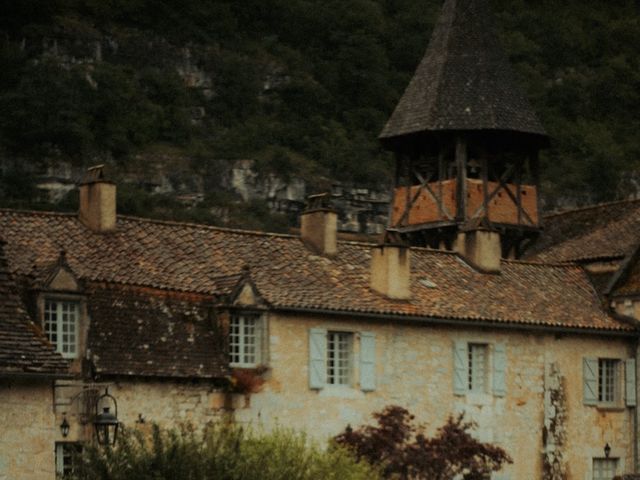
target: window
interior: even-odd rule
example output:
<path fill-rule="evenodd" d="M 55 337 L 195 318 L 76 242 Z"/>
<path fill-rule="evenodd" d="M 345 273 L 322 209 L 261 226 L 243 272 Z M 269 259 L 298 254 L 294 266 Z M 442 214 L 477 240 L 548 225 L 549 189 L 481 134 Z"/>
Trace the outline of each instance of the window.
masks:
<path fill-rule="evenodd" d="M 475 393 L 492 394 L 500 397 L 506 395 L 506 346 L 500 342 L 495 344 L 475 342 L 455 341 L 453 347 L 453 357 L 454 363 L 453 380 L 454 394 L 459 395 L 465 395 L 469 393 Z"/>
<path fill-rule="evenodd" d="M 342 332 L 328 332 L 327 337 L 327 383 L 331 385 L 348 385 L 351 383 L 352 371 L 352 354 L 353 334 Z"/>
<path fill-rule="evenodd" d="M 488 345 L 484 344 L 480 344 L 470 343 L 468 346 L 468 389 L 473 392 L 486 392 L 487 376 L 487 355 Z"/>
<path fill-rule="evenodd" d="M 59 478 L 64 478 L 75 473 L 75 468 L 77 464 L 78 458 L 82 453 L 82 444 L 77 442 L 58 442 L 55 446 L 56 473 Z"/>
<path fill-rule="evenodd" d="M 609 359 L 598 359 L 598 401 L 605 403 L 612 403 L 616 402 L 619 396 L 617 392 L 618 390 L 618 368 L 619 360 Z"/>
<path fill-rule="evenodd" d="M 374 332 L 353 332 L 331 331 L 321 328 L 310 328 L 309 333 L 309 385 L 311 389 L 320 390 L 330 385 L 355 387 L 364 392 L 370 392 L 376 390 L 376 337 Z"/>
<path fill-rule="evenodd" d="M 230 327 L 229 342 L 230 360 L 231 364 L 236 366 L 251 367 L 259 365 L 262 361 L 262 317 L 258 314 L 250 314 L 244 313 L 231 316 Z"/>
<path fill-rule="evenodd" d="M 593 480 L 612 480 L 616 474 L 617 470 L 618 459 L 614 458 L 593 458 Z"/>
<path fill-rule="evenodd" d="M 585 405 L 589 405 L 618 408 L 624 406 L 636 406 L 636 393 L 635 389 L 636 379 L 636 361 L 632 358 L 623 360 L 612 358 L 583 358 L 583 400 Z"/>
<path fill-rule="evenodd" d="M 44 318 L 44 330 L 50 342 L 55 346 L 57 351 L 65 358 L 74 358 L 78 356 L 79 316 L 79 302 L 50 299 L 45 299 Z"/>

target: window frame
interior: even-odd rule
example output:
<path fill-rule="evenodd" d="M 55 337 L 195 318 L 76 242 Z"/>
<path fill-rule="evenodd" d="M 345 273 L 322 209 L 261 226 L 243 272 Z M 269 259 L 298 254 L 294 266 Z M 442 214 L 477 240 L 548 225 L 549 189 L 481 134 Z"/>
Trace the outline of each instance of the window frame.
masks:
<path fill-rule="evenodd" d="M 326 360 L 326 375 L 325 382 L 327 386 L 335 387 L 348 386 L 352 386 L 354 381 L 354 342 L 355 336 L 354 332 L 335 330 L 328 330 L 326 336 L 326 350 L 325 354 Z M 332 349 L 332 345 L 339 347 Z M 334 365 L 337 359 L 338 365 Z"/>
<path fill-rule="evenodd" d="M 62 442 L 55 442 L 55 447 L 54 454 L 56 478 L 61 479 L 68 478 L 68 475 L 72 475 L 77 465 L 73 461 L 75 455 L 81 454 L 84 448 L 83 442 L 73 441 L 66 441 Z M 64 450 L 70 448 L 74 449 L 74 451 L 66 452 Z M 64 462 L 68 459 L 69 463 Z"/>
<path fill-rule="evenodd" d="M 85 306 L 84 297 L 77 295 L 72 295 L 50 294 L 46 293 L 42 295 L 40 305 L 42 331 L 48 340 L 55 348 L 56 352 L 60 354 L 63 358 L 73 360 L 81 357 L 84 343 L 84 330 Z M 58 317 L 66 312 L 61 311 L 63 304 L 75 304 L 75 320 L 74 324 L 75 332 L 74 347 L 75 351 L 71 352 L 65 352 L 63 348 L 65 344 L 61 338 L 70 332 L 64 332 L 63 325 L 65 324 L 63 319 Z M 47 306 L 51 302 L 57 303 L 55 322 L 49 322 L 47 318 L 48 312 Z M 47 323 L 55 323 L 56 327 L 56 337 L 55 341 L 51 338 L 51 333 L 47 327 Z"/>
<path fill-rule="evenodd" d="M 614 478 L 618 474 L 619 464 L 619 458 L 615 457 L 593 457 L 592 460 L 592 480 L 610 480 Z M 596 463 L 611 463 L 613 466 L 613 470 L 611 475 L 609 478 L 600 475 L 602 473 L 606 474 L 610 472 L 600 469 L 596 473 Z M 598 472 L 599 476 L 595 476 Z"/>
<path fill-rule="evenodd" d="M 265 338 L 265 315 L 263 312 L 249 311 L 235 311 L 230 313 L 229 322 L 228 344 L 229 352 L 229 362 L 231 367 L 242 368 L 255 368 L 265 364 L 265 358 L 264 346 Z M 253 323 L 250 338 L 252 338 L 251 344 L 253 347 L 253 352 L 248 352 L 244 351 L 247 346 L 248 333 L 246 330 L 247 326 L 247 319 L 251 319 Z M 236 328 L 243 331 L 235 332 Z M 253 361 L 248 361 L 250 355 Z M 237 337 L 237 341 L 233 340 Z"/>
<path fill-rule="evenodd" d="M 622 387 L 621 383 L 622 377 L 622 363 L 621 359 L 605 357 L 598 357 L 597 390 L 597 404 L 603 406 L 611 406 L 616 407 L 622 405 Z"/>
<path fill-rule="evenodd" d="M 488 393 L 489 379 L 489 368 L 490 344 L 481 342 L 467 342 L 467 389 L 469 393 L 484 394 Z M 478 358 L 480 351 L 482 354 L 482 358 Z M 481 374 L 477 374 L 478 370 Z"/>

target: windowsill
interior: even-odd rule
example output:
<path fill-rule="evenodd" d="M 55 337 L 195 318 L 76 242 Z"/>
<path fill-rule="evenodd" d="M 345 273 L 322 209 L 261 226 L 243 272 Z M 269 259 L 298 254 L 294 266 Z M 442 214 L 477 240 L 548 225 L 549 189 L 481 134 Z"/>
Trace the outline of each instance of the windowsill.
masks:
<path fill-rule="evenodd" d="M 263 374 L 268 370 L 268 366 L 264 364 L 250 364 L 230 363 L 229 365 L 231 369 L 250 371 L 256 374 Z"/>
<path fill-rule="evenodd" d="M 489 393 L 469 391 L 466 395 L 466 399 L 468 404 L 479 406 L 485 406 L 493 404 L 493 395 L 489 394 Z"/>
<path fill-rule="evenodd" d="M 347 399 L 364 398 L 364 393 L 350 385 L 326 385 L 321 389 L 319 391 L 319 396 L 322 397 L 343 398 Z"/>
<path fill-rule="evenodd" d="M 596 406 L 596 407 L 599 411 L 608 412 L 622 412 L 626 411 L 626 407 L 622 405 L 614 404 L 607 404 L 602 403 L 594 405 Z"/>

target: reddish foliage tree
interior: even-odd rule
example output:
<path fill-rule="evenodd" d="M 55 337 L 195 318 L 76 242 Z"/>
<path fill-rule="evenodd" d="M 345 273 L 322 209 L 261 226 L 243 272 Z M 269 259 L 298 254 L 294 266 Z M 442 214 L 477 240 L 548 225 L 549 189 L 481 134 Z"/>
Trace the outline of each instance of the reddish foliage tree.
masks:
<path fill-rule="evenodd" d="M 449 480 L 458 475 L 462 475 L 465 480 L 481 480 L 487 477 L 490 472 L 500 470 L 503 464 L 512 462 L 510 456 L 501 448 L 491 444 L 480 442 L 471 436 L 470 431 L 476 426 L 471 422 L 465 422 L 462 414 L 455 418 L 450 416 L 444 426 L 440 427 L 433 438 L 427 438 L 423 433 L 423 427 L 412 423 L 415 417 L 402 407 L 396 406 L 387 406 L 384 411 L 372 414 L 378 425 L 367 425 L 354 430 L 349 427 L 341 434 L 334 438 L 336 442 L 351 449 L 359 459 L 363 459 L 372 464 L 381 466 L 384 478 L 444 480 Z"/>

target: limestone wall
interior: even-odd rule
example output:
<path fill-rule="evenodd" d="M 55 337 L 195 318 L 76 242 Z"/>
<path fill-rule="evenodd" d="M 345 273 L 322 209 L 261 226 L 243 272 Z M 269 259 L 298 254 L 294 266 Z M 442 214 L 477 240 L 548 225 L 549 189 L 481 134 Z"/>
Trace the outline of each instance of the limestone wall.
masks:
<path fill-rule="evenodd" d="M 155 423 L 168 428 L 177 427 L 183 424 L 203 425 L 210 421 L 221 418 L 229 409 L 225 402 L 226 395 L 218 389 L 206 382 L 134 379 L 126 380 L 120 379 L 92 385 L 96 388 L 95 396 L 101 395 L 108 386 L 108 392 L 117 400 L 118 418 L 124 426 L 138 428 Z M 70 433 L 67 441 L 82 441 L 91 440 L 94 433 L 89 415 L 83 415 L 86 403 L 80 393 L 82 389 L 82 382 L 60 382 L 56 389 L 56 410 L 59 424 L 62 420 L 62 415 L 66 414 L 70 424 Z"/>
<path fill-rule="evenodd" d="M 566 396 L 566 442 L 561 448 L 569 479 L 591 479 L 591 458 L 603 456 L 603 447 L 608 442 L 612 448 L 611 455 L 619 458 L 620 474 L 632 466 L 632 410 L 623 406 L 607 409 L 583 405 L 582 356 L 625 359 L 634 356 L 629 340 L 583 335 L 557 335 L 486 329 L 460 329 L 381 322 L 375 323 L 344 318 L 299 317 L 271 314 L 269 318 L 269 370 L 264 376 L 268 379 L 261 392 L 252 395 L 249 403 L 237 402 L 235 416 L 238 421 L 259 423 L 268 428 L 278 424 L 306 430 L 309 434 L 323 439 L 336 434 L 350 424 L 354 426 L 370 421 L 370 414 L 392 403 L 407 407 L 424 424 L 431 435 L 445 421 L 448 415 L 464 412 L 479 425 L 477 436 L 482 440 L 496 443 L 506 449 L 516 461 L 497 478 L 511 479 L 542 478 L 543 428 L 545 421 L 545 370 L 553 363 L 556 376 L 562 377 Z M 376 333 L 376 391 L 360 391 L 356 361 L 353 386 L 329 386 L 319 390 L 310 390 L 308 376 L 309 328 Z M 506 396 L 500 397 L 490 393 L 458 395 L 453 394 L 453 340 L 493 344 L 502 343 L 506 348 Z M 356 335 L 354 357 L 358 356 L 359 342 Z"/>
<path fill-rule="evenodd" d="M 139 381 L 121 381 L 114 384 L 109 391 L 118 399 L 119 417 L 125 425 L 130 426 L 139 420 L 139 415 L 143 416 L 145 422 L 154 422 L 168 427 L 177 426 L 183 423 L 203 424 L 221 417 L 226 412 L 225 405 L 225 394 L 219 390 L 204 382 L 193 383 L 189 382 L 183 382 Z"/>
<path fill-rule="evenodd" d="M 50 382 L 42 381 L 10 380 L 5 378 L 0 378 L 0 480 L 54 480 L 55 474 L 54 447 L 60 433 L 55 421 L 52 400 L 52 387 Z"/>

